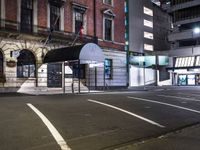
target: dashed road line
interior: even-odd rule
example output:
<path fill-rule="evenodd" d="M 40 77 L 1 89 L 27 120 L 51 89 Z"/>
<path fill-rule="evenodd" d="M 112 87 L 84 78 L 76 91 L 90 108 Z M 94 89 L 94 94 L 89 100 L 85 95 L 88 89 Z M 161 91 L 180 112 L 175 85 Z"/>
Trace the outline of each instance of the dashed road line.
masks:
<path fill-rule="evenodd" d="M 136 97 L 132 97 L 128 96 L 128 98 L 132 99 L 141 100 L 139 101 L 144 101 L 148 102 L 155 103 L 168 106 L 173 107 L 180 109 L 186 110 L 189 111 L 200 114 L 200 111 L 192 109 L 185 107 L 180 106 L 167 103 L 156 101 L 142 98 Z"/>
<path fill-rule="evenodd" d="M 26 104 L 40 117 L 40 118 L 47 127 L 53 136 L 59 146 L 60 146 L 61 150 L 71 150 L 71 149 L 67 144 L 66 142 L 57 130 L 49 120 L 39 111 L 36 107 L 29 103 Z"/>
<path fill-rule="evenodd" d="M 160 128 L 164 128 L 166 127 L 162 125 L 151 120 L 138 115 L 133 113 L 120 108 L 109 104 L 104 103 L 94 100 L 88 99 L 89 102 L 91 102 L 102 105 L 112 108 L 125 113 L 140 119 L 154 125 L 160 127 Z"/>

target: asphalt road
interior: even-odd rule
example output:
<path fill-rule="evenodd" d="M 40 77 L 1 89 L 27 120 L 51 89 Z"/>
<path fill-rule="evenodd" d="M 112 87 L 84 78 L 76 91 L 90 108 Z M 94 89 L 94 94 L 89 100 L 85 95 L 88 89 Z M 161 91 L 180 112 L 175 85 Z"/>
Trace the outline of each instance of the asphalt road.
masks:
<path fill-rule="evenodd" d="M 165 90 L 159 89 L 147 91 L 130 91 L 92 94 L 72 95 L 31 96 L 26 95 L 8 96 L 10 95 L 0 97 L 0 150 L 70 150 L 103 150 L 116 149 L 123 146 L 147 140 L 188 128 L 199 124 L 200 120 L 200 90 L 198 89 L 189 90 L 183 89 L 184 90 L 178 89 L 167 89 Z M 194 143 L 191 144 L 195 147 Z"/>

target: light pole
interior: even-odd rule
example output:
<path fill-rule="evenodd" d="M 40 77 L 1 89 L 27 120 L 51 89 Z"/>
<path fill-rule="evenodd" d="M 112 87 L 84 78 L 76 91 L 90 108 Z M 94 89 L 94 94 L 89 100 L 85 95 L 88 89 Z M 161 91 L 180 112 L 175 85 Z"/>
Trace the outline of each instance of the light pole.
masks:
<path fill-rule="evenodd" d="M 198 37 L 200 33 L 200 27 L 195 27 L 193 30 L 192 37 L 193 39 L 195 34 L 196 35 L 195 38 L 197 36 Z M 195 45 L 199 44 L 198 43 L 198 38 L 197 41 L 196 40 Z"/>

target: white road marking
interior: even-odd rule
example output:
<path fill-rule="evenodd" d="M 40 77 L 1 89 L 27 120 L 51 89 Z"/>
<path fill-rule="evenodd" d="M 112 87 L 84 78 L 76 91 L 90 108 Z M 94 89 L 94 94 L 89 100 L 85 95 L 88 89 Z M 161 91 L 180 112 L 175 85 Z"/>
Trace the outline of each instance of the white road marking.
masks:
<path fill-rule="evenodd" d="M 136 90 L 134 91 L 124 91 L 112 92 L 114 91 L 110 92 L 106 91 L 102 92 L 102 91 L 97 92 L 93 92 L 87 93 L 89 92 L 86 93 L 82 93 L 77 95 L 116 95 L 121 94 L 119 95 L 124 94 L 131 94 L 140 92 L 144 92 L 144 90 L 137 90 L 139 91 Z"/>
<path fill-rule="evenodd" d="M 155 103 L 168 106 L 173 107 L 180 109 L 181 109 L 193 112 L 200 114 L 200 111 L 188 108 L 179 106 L 177 105 L 170 104 L 168 103 L 160 102 L 152 100 L 142 98 L 134 97 L 129 97 L 128 95 L 128 98 L 134 99 L 142 101 L 147 101 L 148 102 Z"/>
<path fill-rule="evenodd" d="M 133 113 L 120 108 L 115 106 L 104 103 L 94 100 L 88 99 L 89 102 L 91 102 L 106 106 L 120 111 L 135 117 L 147 122 L 156 126 L 160 127 L 161 128 L 165 128 L 165 126 L 161 125 L 160 124 L 148 119 Z"/>
<path fill-rule="evenodd" d="M 186 93 L 188 94 L 184 93 L 177 93 L 181 95 L 192 96 L 200 96 L 200 94 Z"/>
<path fill-rule="evenodd" d="M 177 96 L 165 95 L 156 95 L 159 96 L 163 97 L 172 98 L 181 99 L 191 101 L 196 101 L 200 102 L 200 100 L 195 99 L 191 98 L 181 97 Z"/>
<path fill-rule="evenodd" d="M 40 117 L 40 118 L 47 127 L 53 136 L 59 146 L 60 146 L 61 150 L 71 150 L 71 149 L 67 144 L 66 142 L 57 130 L 49 120 L 39 111 L 36 107 L 29 103 L 26 104 Z"/>

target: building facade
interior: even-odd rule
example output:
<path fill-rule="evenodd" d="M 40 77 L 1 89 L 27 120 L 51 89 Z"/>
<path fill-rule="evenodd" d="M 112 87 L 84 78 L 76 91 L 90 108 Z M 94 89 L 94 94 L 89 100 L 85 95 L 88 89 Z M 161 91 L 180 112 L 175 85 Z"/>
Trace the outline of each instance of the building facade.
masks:
<path fill-rule="evenodd" d="M 158 6 L 149 0 L 128 0 L 127 3 L 128 11 L 127 20 L 127 29 L 128 37 L 126 38 L 127 44 L 126 49 L 129 50 L 129 57 L 128 55 L 129 63 L 129 86 L 147 85 L 152 84 L 157 84 L 158 80 L 157 72 L 155 66 L 156 62 L 158 61 L 156 57 L 158 51 L 162 51 L 169 50 L 170 45 L 167 40 L 168 32 L 170 28 L 170 16 Z"/>
<path fill-rule="evenodd" d="M 173 19 L 173 24 L 171 33 L 168 37 L 168 38 L 171 43 L 171 50 L 169 54 L 170 54 L 171 58 L 171 65 L 169 69 L 170 74 L 171 73 L 172 77 L 172 81 L 174 85 L 200 85 L 200 69 L 199 71 L 200 65 L 199 63 L 200 51 L 199 41 L 200 37 L 200 13 L 199 9 L 200 5 L 200 1 L 198 0 L 191 0 L 183 1 L 175 0 L 171 0 L 171 2 L 170 9 L 168 10 L 171 15 Z"/>
<path fill-rule="evenodd" d="M 90 88 L 117 87 L 126 87 L 126 53 L 124 50 L 125 41 L 124 37 L 125 31 L 124 18 L 124 1 L 118 0 L 33 0 L 0 0 L 1 7 L 0 12 L 1 20 L 0 27 L 0 92 L 19 91 L 23 92 L 25 91 L 50 90 L 51 88 L 62 89 L 71 92 L 80 88 L 87 90 Z M 78 65 L 72 61 L 67 61 L 64 63 L 59 62 L 49 63 L 44 63 L 44 58 L 50 51 L 61 48 L 95 42 L 102 50 L 105 57 L 105 62 L 100 65 L 84 64 Z"/>

